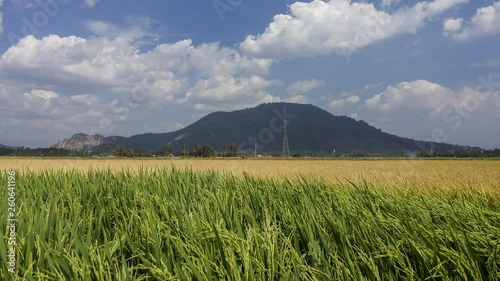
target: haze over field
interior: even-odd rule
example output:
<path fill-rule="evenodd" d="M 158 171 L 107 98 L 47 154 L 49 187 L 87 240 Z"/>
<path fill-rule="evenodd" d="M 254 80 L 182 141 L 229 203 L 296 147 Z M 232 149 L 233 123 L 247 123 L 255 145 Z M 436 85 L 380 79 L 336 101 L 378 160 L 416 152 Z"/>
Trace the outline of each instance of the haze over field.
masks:
<path fill-rule="evenodd" d="M 219 110 L 230 111 L 273 101 L 287 101 L 317 105 L 335 115 L 349 116 L 401 137 L 491 148 L 500 148 L 500 99 L 499 50 L 500 40 L 500 2 L 491 0 L 367 1 L 332 0 L 328 1 L 194 1 L 127 1 L 51 0 L 42 1 L 0 0 L 0 143 L 13 146 L 47 147 L 76 133 L 129 136 L 148 132 L 161 133 L 181 129 L 209 113 Z"/>

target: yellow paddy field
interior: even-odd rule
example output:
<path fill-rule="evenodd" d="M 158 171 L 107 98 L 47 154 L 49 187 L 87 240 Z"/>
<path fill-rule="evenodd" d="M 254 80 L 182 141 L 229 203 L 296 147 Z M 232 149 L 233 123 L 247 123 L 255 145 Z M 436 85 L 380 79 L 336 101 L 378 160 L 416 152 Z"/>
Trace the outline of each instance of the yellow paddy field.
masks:
<path fill-rule="evenodd" d="M 373 185 L 382 185 L 386 187 L 413 188 L 465 189 L 486 190 L 498 192 L 500 188 L 500 161 L 496 160 L 371 160 L 323 160 L 309 159 L 287 160 L 275 159 L 271 160 L 251 159 L 121 159 L 86 159 L 76 158 L 72 159 L 16 158 L 0 158 L 0 170 L 15 169 L 20 172 L 50 170 L 76 170 L 80 171 L 108 169 L 115 171 L 126 169 L 137 171 L 141 169 L 169 169 L 176 167 L 181 169 L 188 168 L 195 170 L 213 170 L 225 173 L 229 172 L 242 177 L 245 173 L 253 176 L 279 179 L 288 178 L 295 180 L 302 178 L 310 180 L 320 180 L 332 183 L 351 183 L 359 184 L 365 181 Z"/>

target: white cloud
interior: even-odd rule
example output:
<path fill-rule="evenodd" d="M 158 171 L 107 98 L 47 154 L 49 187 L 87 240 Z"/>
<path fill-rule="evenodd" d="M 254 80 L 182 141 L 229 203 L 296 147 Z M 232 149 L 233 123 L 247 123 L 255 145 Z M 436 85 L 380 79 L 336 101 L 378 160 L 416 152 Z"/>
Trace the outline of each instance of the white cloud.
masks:
<path fill-rule="evenodd" d="M 465 87 L 457 91 L 446 87 L 439 84 L 424 80 L 418 80 L 409 82 L 403 82 L 393 86 L 389 86 L 382 92 L 366 100 L 365 104 L 368 109 L 375 110 L 382 114 L 387 113 L 415 111 L 423 112 L 434 116 L 444 112 L 446 108 L 453 107 L 463 107 L 469 98 L 473 96 L 482 101 L 485 97 L 496 96 L 494 93 L 484 92 Z"/>
<path fill-rule="evenodd" d="M 37 146 L 41 144 L 45 145 L 50 145 L 65 137 L 84 130 L 90 128 L 96 127 L 105 114 L 109 110 L 104 103 L 100 102 L 98 97 L 84 94 L 84 95 L 69 96 L 63 93 L 45 89 L 33 89 L 25 91 L 21 90 L 24 86 L 8 84 L 4 84 L 0 83 L 0 128 L 10 133 L 3 136 L 5 142 L 18 145 L 26 145 Z M 29 135 L 29 138 L 20 139 L 16 139 L 16 137 Z"/>
<path fill-rule="evenodd" d="M 99 0 L 85 0 L 84 3 L 87 7 L 91 8 L 95 6 Z"/>
<path fill-rule="evenodd" d="M 357 104 L 360 100 L 359 96 L 355 95 L 342 99 L 332 100 L 329 105 L 330 105 L 330 107 L 334 109 L 338 109 L 343 107 Z"/>
<path fill-rule="evenodd" d="M 500 139 L 500 131 L 491 129 L 492 124 L 500 123 L 500 117 L 498 113 L 500 109 L 500 94 L 493 89 L 487 90 L 479 82 L 476 88 L 466 87 L 454 89 L 426 80 L 402 82 L 388 87 L 376 94 L 362 93 L 359 97 L 359 102 L 351 105 L 345 99 L 332 100 L 330 105 L 336 115 L 345 115 L 359 120 L 363 120 L 385 132 L 408 138 L 441 142 L 455 143 L 465 145 L 476 145 L 486 148 L 491 148 L 498 144 L 494 141 Z M 489 81 L 494 83 L 497 77 L 487 77 Z M 329 100 L 330 96 L 326 96 L 323 100 Z M 353 97 L 352 101 L 358 100 Z"/>
<path fill-rule="evenodd" d="M 439 112 L 445 107 L 454 102 L 456 97 L 453 91 L 438 84 L 423 80 L 416 80 L 418 81 L 407 82 L 403 82 L 395 86 L 388 86 L 385 91 L 376 95 L 369 99 L 367 99 L 365 103 L 367 107 L 382 112 L 403 111 L 416 109 L 420 110 L 424 109 L 428 109 L 434 112 Z"/>
<path fill-rule="evenodd" d="M 462 19 L 449 19 L 444 22 L 443 30 L 445 35 L 448 36 L 457 41 L 464 41 L 479 37 L 496 35 L 500 33 L 500 2 L 495 2 L 490 6 L 479 8 L 474 16 L 470 20 L 463 24 L 462 23 Z"/>
<path fill-rule="evenodd" d="M 411 7 L 402 7 L 392 14 L 376 9 L 372 3 L 352 2 L 348 0 L 333 0 L 327 1 L 315 0 L 309 3 L 297 2 L 290 6 L 290 13 L 276 15 L 273 20 L 262 34 L 249 36 L 241 43 L 240 48 L 247 54 L 258 57 L 281 59 L 288 58 L 305 58 L 319 55 L 338 54 L 348 55 L 364 47 L 400 34 L 415 33 L 418 29 L 423 27 L 427 21 L 458 5 L 469 2 L 466 0 L 437 0 L 425 2 L 420 2 Z"/>
<path fill-rule="evenodd" d="M 46 100 L 54 99 L 60 96 L 56 93 L 52 91 L 42 90 L 33 89 L 30 93 L 24 93 L 24 96 L 27 97 L 34 97 Z"/>
<path fill-rule="evenodd" d="M 388 87 L 383 91 L 365 100 L 364 105 L 356 109 L 361 119 L 365 120 L 387 132 L 411 138 L 458 143 L 466 145 L 476 144 L 491 147 L 491 138 L 500 138 L 500 133 L 491 131 L 491 123 L 500 122 L 497 112 L 500 108 L 500 94 L 466 87 L 454 90 L 439 84 L 424 80 L 404 82 Z"/>
<path fill-rule="evenodd" d="M 306 104 L 310 101 L 309 100 L 306 96 L 302 95 L 295 95 L 285 100 L 292 103 L 299 103 Z"/>
<path fill-rule="evenodd" d="M 62 37 L 54 34 L 39 39 L 29 35 L 0 55 L 0 80 L 1 86 L 0 98 L 6 98 L 10 101 L 2 107 L 1 117 L 9 120 L 10 124 L 18 124 L 30 120 L 47 120 L 39 125 L 56 127 L 66 134 L 48 136 L 54 142 L 60 138 L 79 131 L 87 132 L 99 128 L 100 120 L 109 119 L 117 129 L 110 132 L 102 130 L 102 134 L 123 134 L 140 133 L 141 126 L 132 127 L 131 122 L 139 123 L 142 114 L 180 108 L 197 116 L 213 110 L 228 110 L 246 107 L 274 100 L 273 96 L 267 92 L 267 88 L 279 82 L 265 78 L 273 61 L 244 56 L 237 49 L 222 47 L 216 42 L 194 46 L 191 40 L 184 40 L 170 44 L 160 44 L 144 52 L 137 43 L 141 36 L 129 36 L 127 31 L 109 38 L 104 31 L 114 27 L 103 23 L 97 30 L 103 31 L 103 35 L 86 38 L 74 36 Z M 24 125 L 26 129 L 33 126 L 29 123 Z"/>
<path fill-rule="evenodd" d="M 325 82 L 320 80 L 312 79 L 311 80 L 307 80 L 297 81 L 285 89 L 285 91 L 293 95 L 301 95 L 309 92 L 319 87 L 325 86 Z"/>
<path fill-rule="evenodd" d="M 208 79 L 198 80 L 194 86 L 190 88 L 186 95 L 186 101 L 195 101 L 199 103 L 214 103 L 218 104 L 223 103 L 229 103 L 229 102 L 246 105 L 247 102 L 256 101 L 255 98 L 258 100 L 267 95 L 265 89 L 273 84 L 273 82 L 263 79 L 262 77 L 256 76 L 237 78 L 229 76 L 216 76 Z"/>
<path fill-rule="evenodd" d="M 461 18 L 453 18 L 455 19 L 449 18 L 451 19 L 446 19 L 443 24 L 443 31 L 446 35 L 446 33 L 455 32 L 461 29 L 462 27 L 463 19 Z"/>
<path fill-rule="evenodd" d="M 16 72 L 26 72 L 42 81 L 52 81 L 81 84 L 85 82 L 95 87 L 103 87 L 105 91 L 123 94 L 130 94 L 138 88 L 146 88 L 147 94 L 153 101 L 182 99 L 189 88 L 203 88 L 206 92 L 203 97 L 208 100 L 208 96 L 212 95 L 210 99 L 233 99 L 232 92 L 215 92 L 225 86 L 217 82 L 220 77 L 225 77 L 225 82 L 234 82 L 242 92 L 248 84 L 270 85 L 259 76 L 267 73 L 271 64 L 270 60 L 251 59 L 243 56 L 235 49 L 221 47 L 216 43 L 193 46 L 191 40 L 185 40 L 172 44 L 163 44 L 145 53 L 141 53 L 130 39 L 121 37 L 110 39 L 106 37 L 81 38 L 73 36 L 65 37 L 51 35 L 40 39 L 30 36 L 25 37 L 16 45 L 11 47 L 1 56 L 0 65 L 5 74 Z"/>

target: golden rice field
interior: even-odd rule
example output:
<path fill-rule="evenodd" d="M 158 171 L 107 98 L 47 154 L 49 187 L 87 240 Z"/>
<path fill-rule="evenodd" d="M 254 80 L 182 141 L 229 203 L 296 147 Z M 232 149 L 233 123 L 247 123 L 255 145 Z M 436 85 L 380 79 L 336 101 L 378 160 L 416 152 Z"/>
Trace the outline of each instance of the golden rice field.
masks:
<path fill-rule="evenodd" d="M 0 158 L 0 237 L 0 280 L 288 280 L 500 280 L 500 161 L 488 160 L 295 160 L 93 159 L 62 159 Z M 13 227 L 9 219 L 12 215 L 17 219 Z"/>
<path fill-rule="evenodd" d="M 16 169 L 20 171 L 63 170 L 73 170 L 82 171 L 108 169 L 116 172 L 125 169 L 136 171 L 140 169 L 170 169 L 175 166 L 180 169 L 189 168 L 202 171 L 211 170 L 222 172 L 229 172 L 241 177 L 245 173 L 253 176 L 280 179 L 285 177 L 295 179 L 303 177 L 312 180 L 319 180 L 331 183 L 343 182 L 359 184 L 365 181 L 374 184 L 382 185 L 387 187 L 421 189 L 460 189 L 467 188 L 482 190 L 498 191 L 500 187 L 500 161 L 496 160 L 380 160 L 332 160 L 300 159 L 296 160 L 214 159 L 85 159 L 63 159 L 0 158 L 0 169 Z"/>

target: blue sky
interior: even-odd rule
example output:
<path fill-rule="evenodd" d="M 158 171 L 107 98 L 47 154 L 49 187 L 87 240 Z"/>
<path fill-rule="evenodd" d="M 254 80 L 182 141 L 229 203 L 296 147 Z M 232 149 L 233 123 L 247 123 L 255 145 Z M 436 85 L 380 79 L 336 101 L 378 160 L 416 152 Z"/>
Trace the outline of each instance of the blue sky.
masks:
<path fill-rule="evenodd" d="M 210 1 L 178 0 L 162 1 L 62 0 L 0 0 L 0 143 L 12 145 L 47 146 L 79 132 L 129 136 L 138 133 L 171 131 L 190 124 L 206 114 L 218 110 L 231 110 L 253 106 L 263 102 L 284 101 L 314 104 L 336 115 L 344 115 L 363 120 L 387 132 L 406 137 L 493 148 L 500 148 L 500 36 L 500 2 L 459 0 L 400 1 L 395 0 L 357 1 L 342 0 L 297 2 L 293 1 L 230 0 Z"/>

